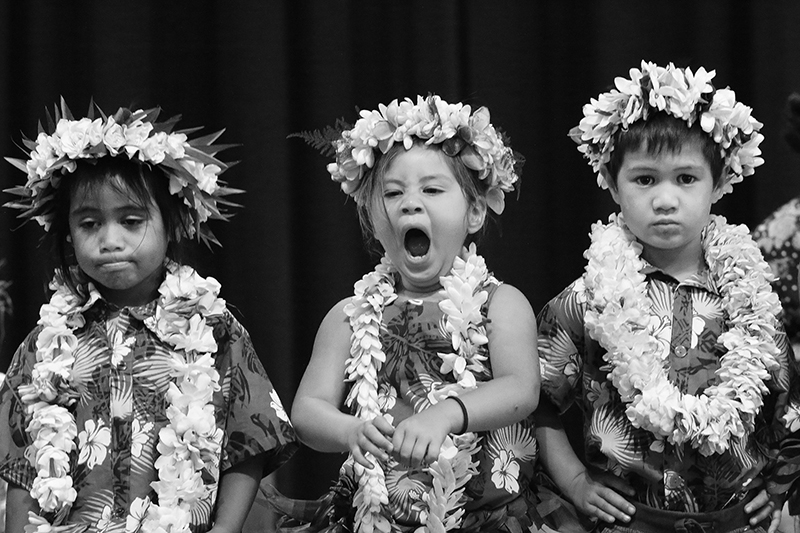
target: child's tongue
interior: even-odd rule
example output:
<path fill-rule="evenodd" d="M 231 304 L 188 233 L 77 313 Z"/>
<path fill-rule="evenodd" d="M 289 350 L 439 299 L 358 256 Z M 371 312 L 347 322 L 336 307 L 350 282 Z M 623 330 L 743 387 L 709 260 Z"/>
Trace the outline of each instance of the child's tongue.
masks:
<path fill-rule="evenodd" d="M 414 257 L 419 257 L 423 256 L 428 252 L 430 244 L 430 239 L 424 232 L 418 229 L 411 229 L 406 233 L 404 242 L 406 250 Z"/>

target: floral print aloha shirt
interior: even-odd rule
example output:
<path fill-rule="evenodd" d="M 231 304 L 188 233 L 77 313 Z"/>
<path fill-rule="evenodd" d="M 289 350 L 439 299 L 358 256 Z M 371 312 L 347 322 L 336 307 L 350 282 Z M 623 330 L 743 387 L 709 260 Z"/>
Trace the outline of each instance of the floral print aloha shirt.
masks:
<path fill-rule="evenodd" d="M 148 330 L 143 321 L 155 312 L 155 302 L 142 307 L 124 308 L 112 314 L 110 305 L 101 299 L 85 312 L 86 326 L 77 332 L 78 346 L 74 353 L 73 378 L 79 398 L 74 412 L 78 429 L 78 450 L 73 453 L 71 473 L 78 496 L 65 523 L 77 526 L 75 532 L 125 532 L 127 520 L 138 518 L 131 504 L 137 498 L 155 495 L 149 484 L 158 479 L 155 466 L 159 430 L 167 424 L 166 414 L 171 348 Z M 287 461 L 298 446 L 293 428 L 243 326 L 227 311 L 221 315 L 208 318 L 219 348 L 214 363 L 220 375 L 221 390 L 215 393 L 213 400 L 218 427 L 224 431 L 223 448 L 218 468 L 203 472 L 204 480 L 218 482 L 221 472 L 258 454 L 266 454 L 263 477 Z M 16 392 L 19 386 L 30 382 L 39 331 L 39 326 L 28 335 L 16 352 L 0 395 L 0 477 L 29 490 L 36 474 L 23 455 L 30 438 L 25 431 L 26 417 Z M 216 487 L 215 483 L 211 493 L 193 512 L 191 526 L 194 533 L 205 531 L 212 525 Z M 119 358 L 115 368 L 112 358 Z"/>
<path fill-rule="evenodd" d="M 704 456 L 689 445 L 675 446 L 643 429 L 634 427 L 625 413 L 625 407 L 615 387 L 607 377 L 609 366 L 604 360 L 605 349 L 590 337 L 584 326 L 585 295 L 579 278 L 546 305 L 539 317 L 539 351 L 542 380 L 542 402 L 549 401 L 563 414 L 575 402 L 582 413 L 584 454 L 586 463 L 592 468 L 613 473 L 626 479 L 636 491 L 638 501 L 652 507 L 683 512 L 709 512 L 724 508 L 744 497 L 744 489 L 763 489 L 766 480 L 769 491 L 777 494 L 785 491 L 796 477 L 798 467 L 778 457 L 788 432 L 781 418 L 785 412 L 790 385 L 796 389 L 797 373 L 786 336 L 781 330 L 776 337 L 780 366 L 766 383 L 769 389 L 753 433 L 743 442 L 739 441 L 723 454 Z M 680 282 L 649 265 L 645 269 L 658 340 L 669 347 L 669 378 L 682 392 L 696 395 L 718 381 L 715 374 L 725 349 L 716 340 L 726 327 L 721 298 L 707 270 Z"/>

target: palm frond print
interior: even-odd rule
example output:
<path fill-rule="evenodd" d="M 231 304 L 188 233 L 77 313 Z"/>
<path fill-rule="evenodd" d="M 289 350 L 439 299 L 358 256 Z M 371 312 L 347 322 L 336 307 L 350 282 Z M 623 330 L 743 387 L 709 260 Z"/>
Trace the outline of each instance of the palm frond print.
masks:
<path fill-rule="evenodd" d="M 506 426 L 496 430 L 490 431 L 484 441 L 491 457 L 496 458 L 500 456 L 501 451 L 510 452 L 514 458 L 524 461 L 532 461 L 538 456 L 538 443 L 533 434 L 532 427 L 528 424 L 518 423 L 510 426 Z"/>
<path fill-rule="evenodd" d="M 593 412 L 590 427 L 591 438 L 605 456 L 612 458 L 624 468 L 630 467 L 637 459 L 637 448 L 635 440 L 623 418 L 615 416 L 614 412 L 607 403 Z"/>

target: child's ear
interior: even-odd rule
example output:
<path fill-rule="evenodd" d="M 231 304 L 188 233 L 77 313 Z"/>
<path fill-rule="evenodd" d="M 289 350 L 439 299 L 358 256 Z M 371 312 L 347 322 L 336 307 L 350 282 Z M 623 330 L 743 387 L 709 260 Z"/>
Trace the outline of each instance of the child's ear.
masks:
<path fill-rule="evenodd" d="M 482 199 L 471 204 L 467 213 L 468 233 L 473 234 L 479 231 L 483 227 L 487 212 L 487 204 Z"/>
<path fill-rule="evenodd" d="M 616 188 L 615 182 L 611 178 L 611 176 L 606 166 L 602 165 L 599 172 L 602 178 L 605 182 L 614 200 L 619 206 L 620 202 Z"/>
<path fill-rule="evenodd" d="M 713 204 L 720 200 L 724 194 L 723 190 L 723 186 L 721 182 L 719 184 L 715 186 L 712 192 L 711 204 L 712 203 Z"/>

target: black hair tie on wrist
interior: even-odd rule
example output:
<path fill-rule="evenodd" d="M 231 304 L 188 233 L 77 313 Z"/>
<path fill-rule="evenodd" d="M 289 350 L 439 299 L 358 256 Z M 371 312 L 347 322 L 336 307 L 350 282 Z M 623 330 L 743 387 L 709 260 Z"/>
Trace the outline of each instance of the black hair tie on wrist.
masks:
<path fill-rule="evenodd" d="M 463 423 L 461 429 L 456 433 L 460 435 L 467 432 L 469 422 L 469 418 L 467 409 L 465 405 L 461 399 L 456 396 L 451 396 L 448 398 L 455 401 L 460 407 L 462 412 L 463 418 Z"/>

